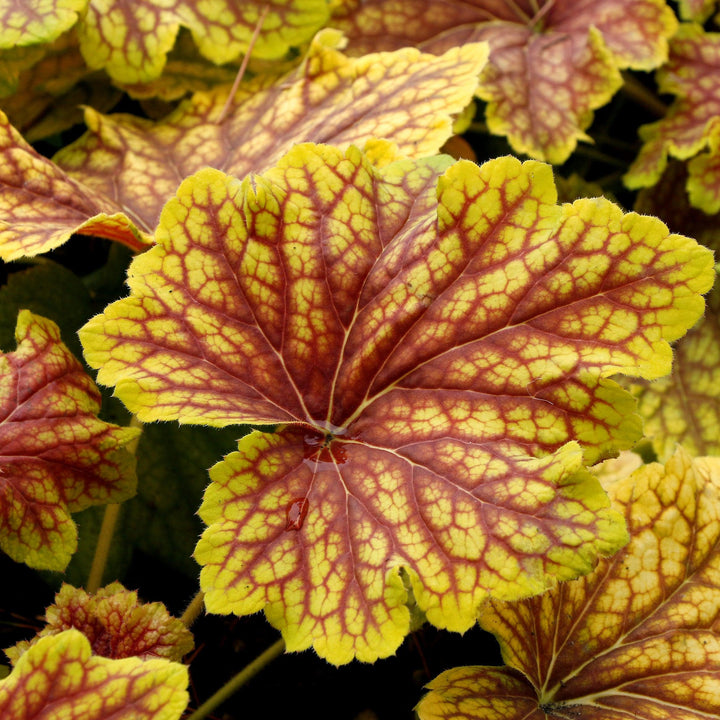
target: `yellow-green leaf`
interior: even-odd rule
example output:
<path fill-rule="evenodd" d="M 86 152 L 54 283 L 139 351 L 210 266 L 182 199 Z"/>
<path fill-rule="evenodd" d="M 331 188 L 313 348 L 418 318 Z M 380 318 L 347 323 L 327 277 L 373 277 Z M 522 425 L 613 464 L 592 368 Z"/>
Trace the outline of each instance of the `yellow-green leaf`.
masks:
<path fill-rule="evenodd" d="M 55 602 L 46 609 L 46 625 L 29 641 L 23 641 L 4 651 L 14 666 L 25 652 L 42 638 L 74 628 L 80 631 L 89 639 L 93 655 L 116 659 L 130 657 L 152 658 L 161 657 L 178 661 L 194 647 L 191 633 L 181 621 L 172 617 L 162 603 L 143 603 L 138 601 L 137 592 L 127 590 L 119 583 L 115 582 L 92 594 L 64 583 L 55 598 Z"/>
<path fill-rule="evenodd" d="M 179 720 L 188 703 L 188 671 L 184 665 L 163 659 L 128 658 L 115 660 L 92 655 L 89 641 L 79 630 L 71 629 L 59 634 L 41 639 L 20 658 L 9 676 L 0 681 L 0 716 L 9 720 L 43 720 L 58 719 L 107 720 L 111 718 L 131 718 L 135 720 Z"/>
<path fill-rule="evenodd" d="M 627 213 L 602 198 L 558 206 L 549 166 L 502 157 L 480 167 L 466 160 L 448 167 L 449 159 L 403 160 L 379 168 L 355 148 L 300 145 L 267 172 L 238 180 L 209 168 L 186 180 L 162 213 L 154 247 L 134 260 L 129 271 L 130 296 L 113 304 L 80 331 L 87 360 L 141 420 L 175 419 L 186 423 L 282 425 L 275 434 L 251 433 L 213 472 L 200 514 L 209 526 L 196 550 L 208 609 L 242 615 L 264 610 L 293 651 L 311 646 L 334 663 L 392 654 L 409 629 L 404 572 L 419 607 L 435 625 L 462 631 L 474 624 L 476 605 L 488 594 L 508 599 L 526 596 L 591 569 L 597 555 L 614 551 L 625 541 L 623 527 L 597 482 L 582 466 L 582 450 L 590 461 L 635 442 L 642 433 L 631 397 L 609 378 L 618 373 L 654 378 L 670 372 L 670 341 L 680 336 L 702 314 L 702 297 L 714 279 L 711 253 L 687 238 L 671 235 L 658 220 Z"/>
<path fill-rule="evenodd" d="M 27 1 L 19 3 L 15 0 L 0 0 L 0 49 L 13 48 L 20 46 L 42 44 L 52 42 L 76 23 L 80 14 L 88 4 L 88 0 L 41 0 Z"/>
<path fill-rule="evenodd" d="M 337 5 L 332 23 L 348 35 L 352 52 L 366 52 L 371 48 L 392 49 L 412 44 L 434 53 L 475 39 L 490 42 L 490 59 L 481 77 L 479 96 L 488 102 L 487 121 L 490 132 L 505 135 L 515 150 L 554 163 L 564 162 L 574 149 L 578 140 L 588 140 L 584 131 L 591 123 L 594 109 L 606 104 L 623 83 L 619 71 L 629 67 L 646 70 L 658 67 L 667 57 L 667 42 L 678 26 L 674 14 L 663 0 L 514 0 L 506 3 L 495 0 L 429 0 L 419 5 L 415 0 L 365 0 Z"/>
<path fill-rule="evenodd" d="M 492 601 L 480 613 L 480 624 L 498 636 L 507 668 L 467 667 L 447 670 L 429 684 L 430 691 L 417 707 L 421 720 L 480 718 L 495 720 L 565 720 L 572 718 L 611 720 L 628 717 L 691 720 L 720 716 L 720 590 L 716 579 L 720 570 L 720 458 L 693 459 L 680 448 L 665 466 L 655 463 L 607 485 L 615 504 L 624 510 L 631 537 L 630 543 L 612 558 L 602 560 L 591 575 L 559 586 L 542 596 L 512 604 Z"/>
<path fill-rule="evenodd" d="M 712 295 L 704 318 L 677 344 L 672 375 L 668 377 L 638 387 L 639 404 L 638 409 L 644 419 L 645 435 L 650 438 L 659 459 L 664 461 L 672 455 L 677 444 L 681 444 L 694 455 L 720 455 L 720 289 L 716 289 Z"/>
<path fill-rule="evenodd" d="M 115 80 L 121 83 L 147 82 L 159 77 L 181 26 L 189 28 L 201 53 L 214 63 L 221 64 L 235 59 L 241 54 L 247 52 L 250 39 L 264 9 L 269 9 L 252 52 L 254 56 L 263 59 L 280 59 L 293 47 L 303 46 L 327 20 L 329 11 L 327 0 L 245 0 L 241 4 L 230 0 L 209 0 L 199 3 L 188 0 L 159 3 L 152 0 L 92 0 L 78 28 L 79 45 L 90 68 L 105 70 Z"/>
<path fill-rule="evenodd" d="M 0 357 L 0 475 L 2 479 L 0 502 L 0 548 L 14 559 L 38 568 L 63 570 L 77 546 L 77 530 L 69 514 L 92 505 L 123 501 L 133 494 L 136 482 L 133 459 L 123 447 L 137 435 L 137 430 L 109 425 L 95 417 L 100 405 L 99 392 L 80 364 L 62 344 L 57 326 L 48 320 L 21 310 L 16 331 L 17 350 Z"/>
<path fill-rule="evenodd" d="M 0 156 L 4 161 L 0 170 L 0 256 L 6 260 L 44 252 L 66 241 L 73 232 L 98 235 L 141 249 L 156 225 L 160 209 L 176 190 L 180 180 L 207 165 L 242 175 L 267 168 L 294 145 L 302 141 L 333 142 L 343 146 L 380 137 L 393 141 L 399 153 L 419 157 L 436 153 L 452 132 L 452 120 L 471 100 L 488 51 L 482 43 L 454 50 L 438 57 L 410 49 L 350 60 L 337 50 L 338 34 L 327 30 L 314 42 L 302 66 L 285 77 L 265 76 L 242 85 L 226 118 L 219 118 L 230 88 L 224 87 L 210 93 L 198 93 L 159 124 L 129 116 L 105 116 L 87 109 L 88 135 L 55 156 L 56 164 L 38 155 L 6 121 L 0 136 Z M 381 153 L 395 155 L 384 145 Z"/>
<path fill-rule="evenodd" d="M 625 176 L 625 184 L 632 189 L 654 185 L 659 181 L 670 156 L 684 160 L 695 157 L 690 164 L 690 173 L 687 185 L 692 204 L 710 214 L 720 211 L 720 163 L 718 159 L 720 140 L 715 129 L 720 113 L 720 33 L 706 32 L 699 24 L 682 24 L 671 43 L 669 60 L 660 70 L 657 77 L 660 90 L 678 96 L 662 120 L 641 127 L 639 132 L 644 144 L 638 156 Z"/>
<path fill-rule="evenodd" d="M 0 257 L 6 261 L 46 252 L 61 245 L 74 233 L 98 235 L 119 241 L 135 249 L 142 249 L 148 240 L 112 200 L 96 192 L 86 184 L 75 181 L 52 162 L 35 151 L 9 123 L 6 116 L 0 111 L 0 157 L 4 158 L 0 166 Z"/>

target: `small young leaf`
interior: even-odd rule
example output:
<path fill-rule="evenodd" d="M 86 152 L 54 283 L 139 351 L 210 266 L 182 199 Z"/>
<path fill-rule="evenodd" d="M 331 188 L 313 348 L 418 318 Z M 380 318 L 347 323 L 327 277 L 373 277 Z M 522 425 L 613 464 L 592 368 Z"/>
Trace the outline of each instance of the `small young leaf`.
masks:
<path fill-rule="evenodd" d="M 19 314 L 16 334 L 18 350 L 0 357 L 0 472 L 2 478 L 2 495 L 0 499 L 0 548 L 16 560 L 37 568 L 64 570 L 77 543 L 77 531 L 69 515 L 91 505 L 123 501 L 134 493 L 136 482 L 133 459 L 123 447 L 137 435 L 137 430 L 110 425 L 95 417 L 99 407 L 99 392 L 80 364 L 61 343 L 59 330 L 54 323 L 24 310 Z"/>
<path fill-rule="evenodd" d="M 582 468 L 582 452 L 592 461 L 640 438 L 640 426 L 630 396 L 607 377 L 621 372 L 655 379 L 670 371 L 671 351 L 667 341 L 679 337 L 702 314 L 702 297 L 714 277 L 711 253 L 653 219 L 623 212 L 606 200 L 584 200 L 558 207 L 550 167 L 505 157 L 482 165 L 439 158 L 400 161 L 378 169 L 355 148 L 301 145 L 265 173 L 237 181 L 209 168 L 186 180 L 162 212 L 156 246 L 134 260 L 129 271 L 130 296 L 109 306 L 80 331 L 88 362 L 139 418 L 216 425 L 286 423 L 275 434 L 251 433 L 214 471 L 200 514 L 209 525 L 196 551 L 209 610 L 243 615 L 264 609 L 293 651 L 311 646 L 334 663 L 392 654 L 410 627 L 401 567 L 407 571 L 419 607 L 435 625 L 464 631 L 474 623 L 477 604 L 487 595 L 518 599 L 591 569 L 596 556 L 619 548 L 626 536 L 597 481 Z"/>
<path fill-rule="evenodd" d="M 480 614 L 480 624 L 498 636 L 508 668 L 466 667 L 445 671 L 428 685 L 431 691 L 416 708 L 421 719 L 560 720 L 577 717 L 604 720 L 627 717 L 689 720 L 720 715 L 720 591 L 716 579 L 720 570 L 720 457 L 693 459 L 680 448 L 666 465 L 650 464 L 607 486 L 617 506 L 624 509 L 632 540 L 619 554 L 601 562 L 589 576 L 559 586 L 544 595 L 512 604 L 490 601 Z"/>
<path fill-rule="evenodd" d="M 64 583 L 55 598 L 55 602 L 46 609 L 46 624 L 32 640 L 19 642 L 16 646 L 6 649 L 5 653 L 15 666 L 23 654 L 43 637 L 55 635 L 72 628 L 79 630 L 89 639 L 93 655 L 114 659 L 133 657 L 149 658 L 160 657 L 178 661 L 193 648 L 193 640 L 190 632 L 181 621 L 172 617 L 161 603 L 139 603 L 136 592 L 126 590 L 121 584 L 116 582 L 100 589 L 93 595 Z"/>
<path fill-rule="evenodd" d="M 618 70 L 629 67 L 646 70 L 659 66 L 667 57 L 667 42 L 678 26 L 674 14 L 663 0 L 555 0 L 498 2 L 494 0 L 427 0 L 419 5 L 415 0 L 366 0 L 338 5 L 332 24 L 348 34 L 350 51 L 358 53 L 380 48 L 391 49 L 413 44 L 433 53 L 474 40 L 489 41 L 491 49 L 489 63 L 481 77 L 479 96 L 488 102 L 487 123 L 492 133 L 506 135 L 515 150 L 554 163 L 562 163 L 572 153 L 578 140 L 587 139 L 584 130 L 590 125 L 594 109 L 606 104 L 623 83 Z"/>
<path fill-rule="evenodd" d="M 22 308 L 58 323 L 64 344 L 77 356 L 82 352 L 76 330 L 94 313 L 91 297 L 81 279 L 69 270 L 58 264 L 46 259 L 42 264 L 33 266 L 10 275 L 6 284 L 0 287 L 0 348 L 8 348 L 13 346 L 18 314 Z M 59 297 L 63 297 L 63 303 L 58 303 Z"/>
<path fill-rule="evenodd" d="M 51 718 L 81 718 L 85 720 L 106 720 L 110 718 L 132 718 L 136 720 L 179 720 L 188 703 L 188 671 L 184 665 L 164 659 L 141 659 L 135 657 L 115 660 L 92 655 L 89 641 L 80 631 L 73 629 L 48 637 L 42 638 L 19 659 L 11 674 L 0 682 L 0 717 L 16 720 L 43 720 Z"/>
<path fill-rule="evenodd" d="M 33 142 L 83 123 L 83 106 L 88 105 L 102 111 L 111 109 L 121 97 L 120 91 L 109 83 L 106 75 L 89 70 L 79 50 L 75 34 L 70 31 L 51 44 L 32 49 L 36 52 L 24 62 L 18 62 L 15 72 L 9 73 L 4 82 L 0 79 L 0 94 L 9 96 L 2 99 L 2 108 L 12 125 L 21 132 L 26 141 Z M 0 66 L 7 65 L 8 59 L 1 56 Z M 4 51 L 6 56 L 12 51 Z"/>

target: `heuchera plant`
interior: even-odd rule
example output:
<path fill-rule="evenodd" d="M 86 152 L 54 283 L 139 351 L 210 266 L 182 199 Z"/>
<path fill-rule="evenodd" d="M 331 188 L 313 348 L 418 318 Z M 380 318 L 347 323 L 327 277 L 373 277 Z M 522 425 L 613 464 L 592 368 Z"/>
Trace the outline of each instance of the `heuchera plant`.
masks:
<path fill-rule="evenodd" d="M 0 625 L 8 665 L 0 667 L 0 717 L 7 720 L 135 718 L 200 720 L 218 712 L 286 717 L 301 704 L 320 717 L 418 717 L 422 720 L 528 720 L 720 717 L 720 305 L 713 251 L 720 243 L 720 10 L 712 0 L 264 0 L 160 3 L 153 0 L 58 0 L 20 4 L 0 1 L 0 345 L 0 545 L 3 576 Z M 271 667 L 234 705 L 230 695 L 284 651 L 274 686 Z M 348 677 L 352 693 L 327 686 Z"/>

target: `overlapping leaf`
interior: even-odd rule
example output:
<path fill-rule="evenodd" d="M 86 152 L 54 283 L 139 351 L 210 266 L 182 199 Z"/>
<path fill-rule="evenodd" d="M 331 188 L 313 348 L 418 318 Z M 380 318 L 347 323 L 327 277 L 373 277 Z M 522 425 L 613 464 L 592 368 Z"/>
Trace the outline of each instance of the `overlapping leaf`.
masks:
<path fill-rule="evenodd" d="M 92 505 L 122 501 L 134 493 L 135 479 L 133 461 L 123 446 L 136 436 L 136 430 L 109 425 L 95 417 L 99 407 L 99 392 L 80 364 L 63 345 L 56 324 L 23 310 L 19 315 L 16 333 L 17 350 L 0 357 L 0 473 L 2 479 L 0 501 L 0 548 L 14 559 L 34 567 L 61 570 L 66 566 L 77 543 L 77 531 L 69 514 Z"/>
<path fill-rule="evenodd" d="M 487 594 L 510 599 L 539 592 L 554 581 L 589 571 L 597 553 L 611 552 L 624 542 L 623 530 L 596 481 L 583 468 L 579 440 L 589 460 L 636 440 L 641 430 L 629 396 L 606 376 L 620 372 L 655 378 L 670 371 L 669 339 L 677 338 L 697 319 L 713 275 L 711 254 L 689 239 L 670 235 L 659 220 L 624 214 L 607 200 L 585 200 L 558 208 L 550 167 L 503 158 L 480 167 L 464 161 L 447 168 L 448 160 L 400 161 L 378 170 L 359 151 L 307 145 L 294 148 L 273 170 L 239 181 L 208 169 L 185 181 L 162 215 L 155 247 L 134 260 L 129 273 L 131 296 L 111 305 L 80 332 L 88 361 L 140 419 L 212 424 L 286 424 L 275 434 L 252 433 L 215 469 L 200 514 L 209 526 L 196 550 L 209 611 L 248 614 L 264 609 L 293 651 L 311 646 L 330 661 L 369 660 L 394 652 L 409 628 L 408 590 L 433 624 L 461 631 L 473 625 L 477 605 Z"/>
<path fill-rule="evenodd" d="M 118 83 L 136 83 L 154 80 L 162 73 L 168 52 L 172 49 L 181 26 L 190 29 L 200 52 L 215 64 L 226 63 L 247 52 L 250 39 L 263 11 L 267 13 L 253 50 L 254 56 L 265 60 L 282 58 L 293 47 L 301 47 L 327 20 L 329 12 L 327 0 L 250 0 L 240 4 L 226 0 L 212 0 L 200 4 L 186 0 L 158 3 L 151 0 L 44 0 L 40 3 L 19 3 L 5 0 L 0 5 L 0 49 L 51 43 L 71 27 L 76 30 L 83 55 L 90 69 L 103 69 Z"/>
<path fill-rule="evenodd" d="M 491 601 L 480 616 L 481 625 L 498 636 L 508 668 L 467 667 L 448 670 L 429 684 L 431 691 L 417 707 L 421 720 L 480 718 L 487 720 L 566 720 L 570 718 L 613 720 L 626 717 L 692 720 L 720 715 L 720 591 L 716 580 L 720 569 L 720 458 L 693 459 L 681 448 L 665 465 L 646 465 L 608 488 L 616 503 L 624 509 L 632 540 L 618 555 L 600 562 L 595 571 L 584 578 L 561 585 L 541 597 L 512 604 Z"/>
<path fill-rule="evenodd" d="M 677 28 L 675 16 L 663 0 L 515 0 L 506 3 L 495 0 L 430 0 L 419 5 L 413 0 L 364 0 L 339 6 L 332 21 L 350 37 L 350 48 L 359 52 L 378 47 L 388 49 L 414 44 L 434 53 L 471 40 L 487 40 L 491 47 L 489 63 L 482 75 L 479 96 L 488 102 L 487 123 L 492 133 L 506 135 L 515 150 L 559 164 L 571 154 L 579 139 L 588 139 L 584 131 L 591 123 L 593 110 L 607 103 L 623 82 L 618 70 L 629 67 L 647 70 L 659 66 L 667 56 L 667 40 Z"/>
<path fill-rule="evenodd" d="M 43 637 L 58 634 L 73 628 L 80 630 L 89 639 L 93 655 L 116 659 L 131 657 L 161 657 L 178 661 L 193 648 L 192 635 L 181 621 L 172 617 L 162 603 L 139 603 L 136 592 L 127 590 L 118 582 L 111 584 L 91 595 L 81 589 L 64 584 L 55 597 L 55 602 L 46 609 L 46 624 L 32 640 L 22 642 L 4 651 L 13 664 Z"/>
<path fill-rule="evenodd" d="M 685 20 L 690 20 L 703 22 L 711 15 L 717 4 L 716 0 L 679 0 L 679 5 L 681 17 Z"/>
<path fill-rule="evenodd" d="M 80 14 L 88 4 L 88 0 L 42 0 L 38 2 L 19 3 L 14 0 L 0 0 L 0 48 L 5 49 L 20 46 L 48 43 L 56 39 L 76 23 Z"/>
<path fill-rule="evenodd" d="M 0 167 L 0 257 L 6 261 L 46 252 L 61 245 L 74 233 L 97 235 L 119 241 L 135 249 L 142 249 L 148 239 L 128 218 L 112 200 L 94 191 L 90 187 L 72 179 L 56 165 L 36 152 L 9 123 L 6 116 L 0 110 L 0 156 L 2 160 Z"/>
<path fill-rule="evenodd" d="M 163 70 L 167 53 L 171 50 L 181 25 L 190 29 L 201 53 L 214 63 L 220 64 L 233 60 L 247 51 L 250 39 L 264 9 L 268 11 L 253 50 L 253 56 L 262 59 L 278 59 L 283 57 L 291 47 L 299 47 L 308 42 L 315 32 L 325 24 L 329 13 L 327 0 L 249 0 L 239 3 L 228 0 L 212 0 L 202 3 L 186 0 L 158 3 L 151 0 L 92 0 L 78 30 L 81 49 L 90 68 L 104 68 L 112 78 L 121 83 L 147 82 L 158 77 Z"/>
<path fill-rule="evenodd" d="M 624 178 L 630 188 L 636 188 L 653 185 L 659 180 L 670 156 L 681 159 L 695 158 L 690 162 L 687 186 L 691 203 L 709 213 L 720 212 L 720 138 L 717 134 L 720 130 L 720 33 L 709 33 L 697 24 L 684 24 L 671 42 L 669 62 L 658 72 L 658 85 L 663 92 L 675 94 L 677 98 L 663 119 L 640 128 L 640 135 L 644 142 L 643 148 Z"/>
<path fill-rule="evenodd" d="M 687 194 L 684 190 L 688 177 L 687 164 L 677 160 L 670 160 L 658 183 L 650 188 L 645 188 L 638 193 L 634 209 L 639 213 L 653 215 L 663 220 L 673 231 L 693 237 L 701 243 L 714 250 L 717 256 L 720 251 L 720 214 L 709 215 L 691 205 Z"/>
<path fill-rule="evenodd" d="M 0 682 L 0 716 L 13 720 L 43 720 L 50 717 L 72 720 L 106 720 L 111 717 L 131 717 L 135 720 L 179 720 L 188 702 L 188 672 L 184 665 L 164 659 L 127 658 L 114 660 L 92 655 L 89 641 L 80 631 L 72 629 L 40 640 L 21 657 L 10 675 Z"/>
<path fill-rule="evenodd" d="M 676 347 L 674 367 L 671 376 L 646 385 L 639 389 L 639 411 L 645 420 L 645 433 L 651 440 L 659 459 L 665 460 L 672 454 L 678 442 L 695 455 L 720 455 L 720 293 L 717 289 L 713 294 L 704 318 Z"/>
<path fill-rule="evenodd" d="M 242 86 L 226 119 L 219 118 L 229 91 L 226 87 L 210 93 L 198 93 L 162 122 L 156 124 L 128 116 L 103 116 L 89 109 L 86 116 L 90 131 L 85 137 L 56 156 L 57 165 L 37 155 L 9 125 L 5 124 L 0 156 L 4 159 L 0 194 L 1 220 L 0 254 L 5 260 L 46 251 L 64 242 L 74 232 L 99 235 L 137 247 L 154 228 L 163 203 L 173 195 L 181 179 L 208 165 L 241 175 L 268 167 L 294 144 L 306 140 L 347 145 L 378 137 L 391 139 L 402 153 L 415 157 L 434 154 L 452 133 L 452 119 L 470 102 L 487 55 L 485 46 L 478 44 L 453 50 L 438 58 L 410 49 L 349 60 L 337 50 L 338 34 L 328 31 L 313 44 L 302 67 L 282 78 L 265 76 Z"/>
<path fill-rule="evenodd" d="M 83 123 L 82 105 L 88 105 L 102 111 L 110 109 L 120 97 L 120 91 L 111 85 L 103 73 L 89 71 L 78 47 L 75 34 L 71 32 L 63 35 L 50 45 L 37 49 L 31 54 L 26 51 L 23 61 L 8 65 L 7 50 L 5 62 L 0 61 L 0 95 L 2 99 L 2 108 L 15 128 L 20 131 L 29 143 Z M 11 52 L 19 56 L 17 49 Z"/>

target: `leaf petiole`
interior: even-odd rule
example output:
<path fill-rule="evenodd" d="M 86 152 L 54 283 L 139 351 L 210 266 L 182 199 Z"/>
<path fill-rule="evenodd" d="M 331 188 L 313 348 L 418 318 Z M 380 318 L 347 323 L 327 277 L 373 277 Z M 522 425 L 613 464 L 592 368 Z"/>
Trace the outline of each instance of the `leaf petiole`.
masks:
<path fill-rule="evenodd" d="M 180 619 L 185 626 L 189 628 L 195 621 L 203 610 L 204 608 L 204 594 L 202 591 L 198 591 L 189 604 L 183 613 Z"/>
<path fill-rule="evenodd" d="M 281 638 L 272 645 L 234 676 L 218 690 L 194 712 L 185 720 L 203 720 L 228 699 L 267 665 L 279 656 L 285 649 L 285 641 Z"/>
<path fill-rule="evenodd" d="M 97 543 L 86 587 L 87 592 L 93 594 L 100 588 L 109 553 L 110 547 L 122 504 L 112 503 L 106 506 L 102 524 Z M 124 446 L 131 455 L 135 455 L 140 435 Z M 143 425 L 134 415 L 130 420 L 129 427 L 142 429 Z"/>

